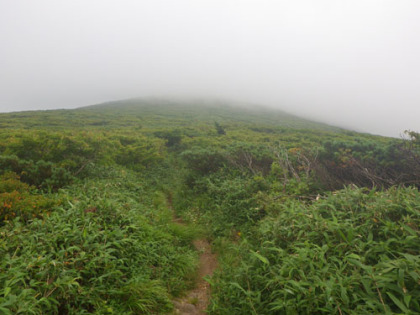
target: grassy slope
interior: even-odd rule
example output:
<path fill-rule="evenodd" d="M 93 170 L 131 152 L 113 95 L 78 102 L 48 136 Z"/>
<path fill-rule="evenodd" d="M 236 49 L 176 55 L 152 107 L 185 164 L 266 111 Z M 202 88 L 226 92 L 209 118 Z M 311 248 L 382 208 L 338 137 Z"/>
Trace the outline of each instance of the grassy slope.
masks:
<path fill-rule="evenodd" d="M 227 123 L 233 126 L 245 125 L 249 126 L 258 125 L 269 126 L 275 128 L 295 128 L 338 131 L 340 129 L 328 125 L 314 122 L 291 115 L 278 110 L 272 110 L 259 107 L 253 107 L 248 104 L 232 104 L 219 101 L 209 102 L 197 100 L 184 102 L 180 101 L 169 101 L 150 99 L 131 99 L 133 100 L 118 101 L 84 107 L 72 110 L 60 110 L 32 111 L 0 114 L 0 127 L 5 128 L 67 128 L 77 127 L 82 128 L 133 128 L 139 127 L 150 128 L 167 127 L 178 128 L 193 127 L 197 125 L 213 125 L 214 121 L 221 123 Z"/>
<path fill-rule="evenodd" d="M 156 131 L 179 131 L 184 138 L 183 142 L 189 145 L 201 144 L 210 142 L 214 144 L 218 142 L 220 146 L 228 146 L 238 142 L 259 143 L 265 143 L 271 146 L 280 144 L 286 147 L 318 144 L 330 140 L 354 141 L 358 138 L 378 142 L 388 143 L 392 139 L 366 134 L 362 134 L 307 120 L 276 110 L 254 107 L 248 104 L 234 104 L 218 101 L 173 101 L 150 99 L 134 99 L 94 105 L 72 110 L 60 110 L 34 111 L 0 114 L 0 133 L 6 137 L 18 129 L 20 133 L 26 130 L 69 131 L 73 132 L 82 131 L 138 134 L 153 137 Z M 227 132 L 226 138 L 219 138 L 215 132 L 215 121 L 223 126 Z"/>
<path fill-rule="evenodd" d="M 175 208 L 187 221 L 204 225 L 221 249 L 231 248 L 221 258 L 224 264 L 214 283 L 214 297 L 211 312 L 220 314 L 250 311 L 284 313 L 288 311 L 299 313 L 316 309 L 320 312 L 338 311 L 337 305 L 327 302 L 332 297 L 342 303 L 342 310 L 350 311 L 356 307 L 347 297 L 352 294 L 359 299 L 362 311 L 383 310 L 383 306 L 375 291 L 375 281 L 366 282 L 366 289 L 356 290 L 347 283 L 363 280 L 364 261 L 353 263 L 363 253 L 345 249 L 331 252 L 335 259 L 350 258 L 340 279 L 345 284 L 331 288 L 331 279 L 307 273 L 319 282 L 317 294 L 305 294 L 299 286 L 291 286 L 300 278 L 281 269 L 284 263 L 308 265 L 308 260 L 287 260 L 276 254 L 281 251 L 292 257 L 311 246 L 312 239 L 300 240 L 304 232 L 292 234 L 290 247 L 284 247 L 282 240 L 268 232 L 273 226 L 284 232 L 293 223 L 281 216 L 283 207 L 290 205 L 288 215 L 297 217 L 295 224 L 303 227 L 311 237 L 317 234 L 318 225 L 298 219 L 323 209 L 306 201 L 315 193 L 325 192 L 313 178 L 290 179 L 285 187 L 282 175 L 272 158 L 276 150 L 286 150 L 295 160 L 300 149 L 322 149 L 325 142 L 341 142 L 356 147 L 359 143 L 385 147 L 395 139 L 356 133 L 299 118 L 279 111 L 257 109 L 220 102 L 143 100 L 136 99 L 96 105 L 73 110 L 42 111 L 0 114 L 0 155 L 15 154 L 26 159 L 44 158 L 63 168 L 72 164 L 65 159 L 75 160 L 64 147 L 69 143 L 83 154 L 71 171 L 83 170 L 73 184 L 50 196 L 69 201 L 56 207 L 52 216 L 34 220 L 21 227 L 16 220 L 0 228 L 5 260 L 1 260 L 2 275 L 3 299 L 0 292 L 0 307 L 16 312 L 17 300 L 26 301 L 21 308 L 28 312 L 32 304 L 35 313 L 49 312 L 68 304 L 67 312 L 133 313 L 163 312 L 172 309 L 168 300 L 189 286 L 195 258 L 190 242 L 194 235 L 194 228 L 180 231 L 173 227 L 165 205 L 165 195 L 173 197 Z M 80 263 L 80 251 L 73 248 L 81 244 L 71 240 L 86 237 L 80 232 L 90 221 L 94 223 L 89 233 L 98 235 L 99 243 L 107 246 L 103 229 L 129 229 L 122 234 L 114 234 L 109 256 L 103 257 L 100 251 L 86 251 L 92 261 L 105 261 L 104 266 L 86 265 L 89 275 L 72 266 Z M 64 241 L 49 234 L 54 227 L 70 229 L 70 241 L 61 249 L 43 254 L 41 263 L 37 260 L 35 236 L 51 239 L 50 247 Z M 402 295 L 403 282 L 390 277 L 380 284 L 385 291 L 390 283 L 394 296 L 385 295 L 386 311 L 398 310 L 393 297 L 404 302 L 403 307 L 417 307 Z M 341 234 L 355 235 L 354 222 L 347 222 L 341 228 L 332 215 L 325 243 L 342 243 Z M 419 262 L 406 260 L 402 278 L 412 285 L 416 272 L 411 268 Z M 343 201 L 363 198 L 364 191 L 343 192 Z M 36 143 L 34 150 L 49 139 L 53 139 L 35 155 L 27 154 L 28 144 Z M 417 223 L 418 210 L 410 203 L 413 213 L 401 228 Z M 164 145 L 167 135 L 180 136 L 180 142 L 168 147 Z M 396 236 L 385 229 L 391 224 L 386 218 L 378 229 L 388 237 Z M 374 207 L 383 209 L 383 195 L 372 195 Z M 23 240 L 28 243 L 25 251 L 14 253 L 17 244 Z M 341 163 L 348 162 L 342 152 L 330 152 Z M 255 167 L 252 172 L 243 158 L 252 155 Z M 35 264 L 40 272 L 28 274 L 27 264 Z M 115 248 L 125 237 L 130 245 L 126 249 Z M 217 135 L 215 121 L 225 129 L 226 135 Z M 398 235 L 398 243 L 417 231 L 407 230 L 407 234 Z M 85 215 L 84 210 L 97 206 L 98 214 Z M 406 191 L 408 200 L 417 200 L 416 191 Z M 411 237 L 406 244 L 411 250 L 419 245 Z M 366 215 L 367 224 L 378 215 L 375 211 Z M 325 203 L 337 206 L 335 197 L 327 197 Z M 336 212 L 344 216 L 348 209 L 340 205 Z M 142 234 L 129 231 L 130 226 L 147 231 Z M 65 253 L 70 251 L 73 257 L 70 265 Z M 127 279 L 117 277 L 118 272 L 130 275 Z M 67 280 L 59 282 L 49 279 L 60 279 L 60 273 Z M 94 219 L 99 214 L 104 217 L 102 221 Z M 419 296 L 414 289 L 409 296 Z M 111 267 L 116 273 L 107 273 Z M 348 278 L 349 272 L 357 275 Z M 84 278 L 93 275 L 91 281 Z M 66 162 L 61 163 L 60 154 Z M 391 263 L 385 259 L 382 264 Z"/>

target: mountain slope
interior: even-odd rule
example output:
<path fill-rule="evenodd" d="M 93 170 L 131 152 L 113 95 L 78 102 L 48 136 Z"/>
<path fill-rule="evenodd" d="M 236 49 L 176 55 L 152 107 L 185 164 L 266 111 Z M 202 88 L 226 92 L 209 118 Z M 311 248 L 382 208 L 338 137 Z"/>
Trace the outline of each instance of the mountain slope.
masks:
<path fill-rule="evenodd" d="M 216 122 L 255 127 L 261 125 L 277 128 L 312 129 L 330 131 L 337 131 L 341 129 L 324 124 L 300 118 L 275 109 L 270 109 L 255 105 L 223 101 L 210 101 L 196 100 L 176 101 L 153 99 L 132 99 L 110 102 L 69 110 L 55 110 L 20 112 L 0 114 L 0 128 L 60 128 L 79 127 L 84 128 L 93 127 L 102 128 L 143 127 L 147 128 L 172 127 L 190 127 L 197 124 L 212 125 Z"/>
<path fill-rule="evenodd" d="M 402 313 L 419 313 L 420 221 L 420 135 L 412 132 L 408 141 L 352 132 L 305 120 L 281 112 L 246 105 L 211 101 L 169 101 L 139 99 L 101 104 L 77 109 L 0 114 L 0 271 L 0 313 L 5 314 L 163 314 L 172 312 L 177 301 L 196 310 L 207 304 L 204 294 L 195 294 L 197 286 L 206 283 L 201 277 L 211 272 L 200 272 L 201 258 L 216 250 L 219 268 L 209 280 L 212 295 L 207 311 L 211 314 Z M 211 250 L 192 246 L 198 239 L 212 244 Z"/>

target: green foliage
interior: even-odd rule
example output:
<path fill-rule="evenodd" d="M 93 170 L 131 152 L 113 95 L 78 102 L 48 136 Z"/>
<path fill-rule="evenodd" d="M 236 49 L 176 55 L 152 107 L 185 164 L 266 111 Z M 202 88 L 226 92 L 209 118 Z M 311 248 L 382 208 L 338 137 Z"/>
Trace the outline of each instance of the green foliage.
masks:
<path fill-rule="evenodd" d="M 222 235 L 242 228 L 246 225 L 251 225 L 265 215 L 264 210 L 258 204 L 256 193 L 260 187 L 255 181 L 238 177 L 231 179 L 221 179 L 215 176 L 207 183 L 207 190 L 206 194 L 207 198 L 206 206 L 202 206 L 209 222 L 211 222 L 214 235 Z"/>
<path fill-rule="evenodd" d="M 277 205 L 280 209 L 277 216 L 267 218 L 249 232 L 249 236 L 233 249 L 235 258 L 222 265 L 222 272 L 215 282 L 212 309 L 213 313 L 243 313 L 252 310 L 257 314 L 348 313 L 420 313 L 420 290 L 418 284 L 420 277 L 419 239 L 420 213 L 420 195 L 416 189 L 394 189 L 382 192 L 348 188 L 318 200 L 311 205 L 305 205 L 296 201 Z"/>
<path fill-rule="evenodd" d="M 273 162 L 273 154 L 271 148 L 267 145 L 258 144 L 246 142 L 241 141 L 229 146 L 228 151 L 226 155 L 231 167 L 237 168 L 243 173 L 249 173 L 253 175 L 262 174 L 266 174 L 268 173 Z"/>
<path fill-rule="evenodd" d="M 419 133 L 407 131 L 407 139 L 392 139 L 347 131 L 302 119 L 277 111 L 230 106 L 222 102 L 166 102 L 158 100 L 135 99 L 70 110 L 0 114 L 0 314 L 162 314 L 172 311 L 172 299 L 193 286 L 197 265 L 197 254 L 191 243 L 197 237 L 205 235 L 214 239 L 222 264 L 217 276 L 211 279 L 213 298 L 209 311 L 216 314 L 419 313 L 419 208 L 420 200 L 418 190 L 401 186 L 420 187 Z M 174 210 L 188 225 L 173 223 Z"/>
<path fill-rule="evenodd" d="M 404 132 L 409 138 L 409 139 L 413 146 L 417 147 L 417 149 L 420 148 L 420 133 L 413 131 L 407 130 Z"/>
<path fill-rule="evenodd" d="M 337 131 L 341 129 L 299 118 L 281 111 L 275 111 L 262 108 L 255 108 L 242 104 L 231 104 L 221 101 L 170 101 L 154 99 L 132 99 L 122 101 L 112 102 L 71 110 L 38 111 L 4 114 L 0 114 L 0 128 L 7 129 L 37 129 L 41 128 L 49 130 L 77 129 L 102 130 L 114 130 L 131 129 L 140 130 L 152 128 L 170 130 L 189 127 L 206 126 L 213 130 L 214 120 L 221 124 L 230 123 L 228 125 L 247 124 L 252 128 L 260 128 L 265 129 L 269 127 L 275 129 L 310 129 L 316 131 Z"/>
<path fill-rule="evenodd" d="M 38 188 L 46 190 L 55 190 L 71 183 L 74 178 L 67 170 L 61 167 L 58 167 L 52 163 L 41 160 L 35 162 L 26 160 L 22 160 L 15 156 L 0 156 L 0 173 L 10 171 L 19 174 L 22 181 L 30 185 L 36 186 Z"/>
<path fill-rule="evenodd" d="M 182 137 L 180 130 L 175 130 L 171 131 L 158 131 L 154 133 L 155 136 L 159 138 L 164 139 L 166 142 L 166 146 L 171 148 L 172 147 L 178 146 L 181 143 Z"/>
<path fill-rule="evenodd" d="M 23 224 L 16 220 L 11 221 L 0 229 L 0 269 L 8 271 L 0 273 L 0 309 L 7 313 L 60 314 L 102 313 L 129 314 L 158 313 L 170 311 L 172 307 L 170 296 L 178 294 L 188 286 L 189 279 L 194 273 L 196 257 L 189 245 L 190 235 L 187 231 L 182 233 L 166 227 L 171 224 L 167 219 L 155 221 L 160 207 L 153 209 L 153 200 L 148 197 L 132 175 L 120 173 L 120 177 L 113 180 L 87 180 L 79 185 L 70 187 L 64 192 L 69 200 L 46 217 Z M 7 183 L 2 186 L 13 188 L 16 183 Z"/>
<path fill-rule="evenodd" d="M 225 130 L 218 122 L 213 123 L 215 124 L 216 131 L 218 135 L 226 135 L 226 131 Z"/>
<path fill-rule="evenodd" d="M 48 214 L 57 203 L 57 201 L 42 195 L 37 195 L 30 192 L 33 191 L 33 187 L 21 182 L 15 173 L 4 173 L 0 178 L 0 226 L 4 224 L 5 221 L 9 221 L 15 219 L 26 222 L 35 218 L 41 218 Z"/>
<path fill-rule="evenodd" d="M 139 170 L 157 163 L 161 159 L 162 141 L 155 139 L 151 139 L 139 134 L 127 133 L 88 132 L 84 131 L 48 133 L 40 130 L 30 134 L 25 131 L 18 131 L 11 137 L 7 134 L 0 135 L 8 139 L 2 148 L 3 156 L 0 156 L 0 171 L 11 170 L 21 175 L 22 180 L 39 188 L 58 189 L 70 183 L 75 176 L 83 176 L 89 165 L 96 164 L 108 165 L 116 163 Z"/>
<path fill-rule="evenodd" d="M 160 148 L 161 149 L 161 141 L 153 141 L 142 136 L 128 137 L 130 136 L 122 136 L 118 139 L 119 141 L 117 149 L 114 153 L 116 163 L 136 170 L 141 170 L 154 164 L 161 160 Z"/>
<path fill-rule="evenodd" d="M 420 151 L 417 144 L 416 133 L 408 133 L 410 139 L 402 141 L 394 140 L 388 143 L 355 137 L 354 139 L 343 141 L 325 141 L 320 156 L 320 165 L 318 172 L 325 185 L 330 188 L 340 188 L 344 185 L 353 184 L 369 187 L 389 187 L 393 185 L 415 185 L 420 188 Z"/>
<path fill-rule="evenodd" d="M 194 175 L 200 176 L 209 174 L 218 170 L 222 166 L 225 161 L 225 158 L 222 152 L 209 148 L 194 147 L 189 150 L 186 150 L 181 153 L 181 158 L 185 161 L 188 166 L 188 168 L 194 172 L 193 176 Z"/>

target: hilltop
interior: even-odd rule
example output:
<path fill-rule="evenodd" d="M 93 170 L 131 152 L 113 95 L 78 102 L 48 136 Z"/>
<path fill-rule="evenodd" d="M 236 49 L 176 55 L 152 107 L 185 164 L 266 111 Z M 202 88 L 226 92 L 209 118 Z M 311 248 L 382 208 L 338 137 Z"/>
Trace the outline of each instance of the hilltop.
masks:
<path fill-rule="evenodd" d="M 203 314 L 205 308 L 209 314 L 246 314 L 419 313 L 420 245 L 420 134 L 409 132 L 406 140 L 363 134 L 307 120 L 279 111 L 251 105 L 216 101 L 172 101 L 153 99 L 132 99 L 67 110 L 41 111 L 0 114 L 0 314 L 25 314 Z"/>
<path fill-rule="evenodd" d="M 340 131 L 338 128 L 304 119 L 281 111 L 253 104 L 223 101 L 194 100 L 178 101 L 150 98 L 145 99 L 133 99 L 109 102 L 68 110 L 53 110 L 17 112 L 0 114 L 0 128 L 61 128 L 122 128 L 141 127 L 148 128 L 171 127 L 193 127 L 197 125 L 211 125 L 215 122 L 237 125 L 242 124 L 250 127 L 263 126 L 268 126 L 279 129 L 284 128 Z"/>

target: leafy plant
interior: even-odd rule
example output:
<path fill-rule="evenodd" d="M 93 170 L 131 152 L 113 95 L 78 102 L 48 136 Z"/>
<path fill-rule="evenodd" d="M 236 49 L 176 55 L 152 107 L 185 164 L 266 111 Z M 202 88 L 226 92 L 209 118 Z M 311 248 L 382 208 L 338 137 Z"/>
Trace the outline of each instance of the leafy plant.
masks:
<path fill-rule="evenodd" d="M 251 229 L 245 240 L 233 249 L 234 260 L 223 266 L 223 272 L 215 283 L 212 309 L 215 314 L 220 310 L 224 312 L 239 313 L 252 309 L 257 314 L 280 313 L 290 314 L 307 313 L 419 313 L 420 290 L 418 284 L 420 277 L 419 239 L 420 213 L 420 195 L 416 189 L 392 189 L 384 192 L 363 190 L 349 187 L 319 200 L 308 206 L 295 201 L 277 205 L 280 209 L 277 217 L 266 217 L 255 229 Z"/>
<path fill-rule="evenodd" d="M 4 173 L 0 178 L 0 225 L 3 225 L 5 221 L 13 220 L 15 218 L 27 222 L 36 218 L 41 218 L 48 214 L 57 203 L 57 201 L 44 196 L 31 193 L 34 189 L 33 187 L 21 182 L 16 174 L 12 173 Z"/>

